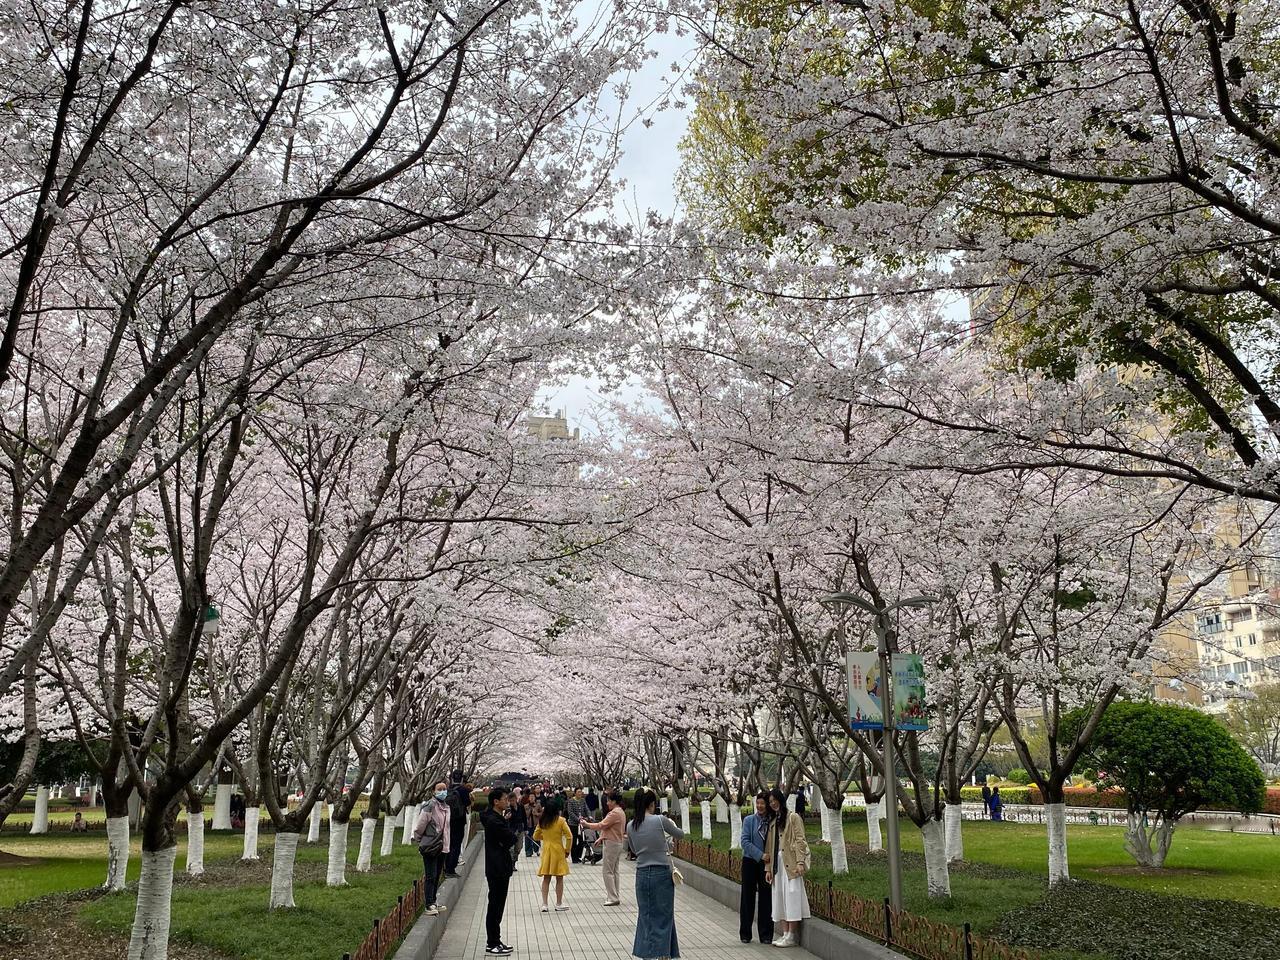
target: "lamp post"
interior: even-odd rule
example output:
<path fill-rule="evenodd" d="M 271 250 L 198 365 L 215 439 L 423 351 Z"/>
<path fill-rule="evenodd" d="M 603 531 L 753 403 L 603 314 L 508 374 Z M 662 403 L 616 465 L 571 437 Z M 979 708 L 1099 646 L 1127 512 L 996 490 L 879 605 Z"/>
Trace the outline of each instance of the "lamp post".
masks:
<path fill-rule="evenodd" d="M 890 906 L 897 911 L 902 909 L 900 841 L 897 802 L 896 753 L 894 739 L 893 681 L 892 662 L 893 630 L 888 616 L 890 612 L 903 607 L 924 606 L 934 602 L 934 598 L 926 596 L 912 597 L 885 605 L 855 594 L 840 592 L 822 599 L 823 604 L 848 604 L 871 614 L 871 624 L 876 636 L 880 665 L 882 690 L 880 699 L 883 724 L 882 743 L 884 775 L 884 800 L 886 808 L 886 843 L 888 856 L 889 894 Z M 837 624 L 843 641 L 843 615 Z"/>

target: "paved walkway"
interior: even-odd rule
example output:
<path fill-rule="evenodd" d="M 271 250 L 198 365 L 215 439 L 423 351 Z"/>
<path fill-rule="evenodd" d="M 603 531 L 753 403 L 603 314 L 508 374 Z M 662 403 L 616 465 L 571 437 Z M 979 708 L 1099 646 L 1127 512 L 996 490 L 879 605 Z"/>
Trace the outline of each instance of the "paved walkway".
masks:
<path fill-rule="evenodd" d="M 522 858 L 512 879 L 502 928 L 504 941 L 516 948 L 511 960 L 630 960 L 635 927 L 634 867 L 624 859 L 620 870 L 621 907 L 603 907 L 603 885 L 598 866 L 573 865 L 565 883 L 565 899 L 570 911 L 541 913 L 540 879 L 535 874 L 537 859 Z M 676 924 L 682 956 L 687 960 L 814 960 L 813 955 L 800 948 L 780 949 L 755 943 L 749 946 L 739 941 L 737 914 L 684 884 L 676 891 Z M 480 863 L 471 873 L 435 955 L 435 960 L 485 960 L 484 915 L 487 889 Z M 555 890 L 553 881 L 548 901 L 554 906 Z"/>

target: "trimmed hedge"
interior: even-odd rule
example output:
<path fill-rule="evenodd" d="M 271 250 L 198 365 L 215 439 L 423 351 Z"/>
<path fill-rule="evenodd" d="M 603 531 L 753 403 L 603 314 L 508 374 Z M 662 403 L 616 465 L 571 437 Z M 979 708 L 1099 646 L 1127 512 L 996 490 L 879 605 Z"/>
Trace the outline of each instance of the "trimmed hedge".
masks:
<path fill-rule="evenodd" d="M 1115 790 L 1099 791 L 1092 787 L 1069 787 L 1064 790 L 1064 801 L 1067 806 L 1118 809 L 1127 809 L 1125 793 Z M 1019 804 L 1042 805 L 1043 801 L 1039 788 L 1034 784 L 1027 787 L 1001 787 L 1001 796 L 1005 803 Z M 1267 789 L 1261 812 L 1280 815 L 1280 787 L 1271 787 Z M 969 802 L 981 802 L 981 789 L 977 787 L 962 787 L 961 792 L 962 800 Z M 1202 809 L 1232 812 L 1221 807 L 1207 806 Z"/>

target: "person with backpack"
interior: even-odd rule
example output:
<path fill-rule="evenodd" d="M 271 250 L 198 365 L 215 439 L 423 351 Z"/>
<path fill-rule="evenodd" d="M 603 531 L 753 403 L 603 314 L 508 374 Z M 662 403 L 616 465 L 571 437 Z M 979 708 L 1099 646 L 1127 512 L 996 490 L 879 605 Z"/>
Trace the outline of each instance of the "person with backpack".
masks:
<path fill-rule="evenodd" d="M 411 838 L 417 845 L 424 864 L 424 893 L 425 913 L 435 916 L 445 909 L 437 906 L 436 901 L 441 876 L 450 847 L 450 810 L 448 805 L 449 793 L 448 784 L 443 780 L 436 783 L 434 793 L 421 810 Z"/>
<path fill-rule="evenodd" d="M 446 861 L 444 874 L 445 878 L 458 878 L 457 867 L 464 862 L 460 858 L 464 842 L 467 820 L 471 806 L 471 791 L 463 782 L 463 771 L 455 768 L 451 775 L 452 784 L 449 792 L 448 803 L 450 814 L 449 828 L 450 838 L 450 846 Z"/>
<path fill-rule="evenodd" d="M 480 814 L 480 821 L 484 831 L 485 875 L 488 888 L 488 901 L 486 915 L 486 955 L 508 956 L 514 950 L 502 941 L 500 928 L 508 894 L 510 880 L 514 867 L 512 852 L 517 842 L 517 834 L 512 825 L 512 807 L 505 788 L 495 786 L 489 793 L 487 809 Z"/>

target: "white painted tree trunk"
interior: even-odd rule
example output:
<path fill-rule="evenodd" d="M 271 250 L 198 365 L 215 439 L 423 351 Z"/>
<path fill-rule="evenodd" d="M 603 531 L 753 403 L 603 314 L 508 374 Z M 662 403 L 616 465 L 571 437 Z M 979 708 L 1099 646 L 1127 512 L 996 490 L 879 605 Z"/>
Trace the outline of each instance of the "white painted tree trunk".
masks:
<path fill-rule="evenodd" d="M 1045 804 L 1049 851 L 1049 878 L 1050 886 L 1069 879 L 1069 869 L 1067 851 L 1065 803 Z"/>
<path fill-rule="evenodd" d="M 712 803 L 708 800 L 704 800 L 700 802 L 701 816 L 701 834 L 703 839 L 709 840 L 713 838 L 712 817 Z"/>
<path fill-rule="evenodd" d="M 129 838 L 130 832 L 128 816 L 123 817 L 109 817 L 106 822 L 108 842 L 108 864 L 107 877 L 103 887 L 109 891 L 120 891 L 124 889 L 130 850 Z"/>
<path fill-rule="evenodd" d="M 819 808 L 820 814 L 821 841 L 829 844 L 832 840 L 831 827 L 831 821 L 824 802 L 822 792 L 820 788 L 815 789 L 816 796 L 815 801 Z"/>
<path fill-rule="evenodd" d="M 228 783 L 218 783 L 216 787 L 213 818 L 211 826 L 213 830 L 231 830 L 230 807 L 233 790 L 233 785 Z"/>
<path fill-rule="evenodd" d="M 393 854 L 395 842 L 395 833 L 400 817 L 398 816 L 388 816 L 383 818 L 383 826 L 380 856 L 384 858 L 389 857 Z"/>
<path fill-rule="evenodd" d="M 177 847 L 173 846 L 159 851 L 143 851 L 134 922 L 127 954 L 127 960 L 166 960 L 170 925 L 173 876 Z"/>
<path fill-rule="evenodd" d="M 139 827 L 142 809 L 142 801 L 140 793 L 136 789 L 130 793 L 127 802 L 127 808 L 129 821 L 132 828 L 136 829 Z"/>
<path fill-rule="evenodd" d="M 729 811 L 731 830 L 731 849 L 741 849 L 742 841 L 742 822 L 743 818 L 740 806 L 736 803 L 731 805 Z"/>
<path fill-rule="evenodd" d="M 331 818 L 329 822 L 329 841 L 326 885 L 332 887 L 346 886 L 345 874 L 349 821 L 337 822 Z"/>
<path fill-rule="evenodd" d="M 718 823 L 729 823 L 729 806 L 722 796 L 717 794 L 715 798 L 715 821 Z"/>
<path fill-rule="evenodd" d="M 258 845 L 260 812 L 260 808 L 254 807 L 245 809 L 244 831 L 241 860 L 251 861 L 259 859 Z"/>
<path fill-rule="evenodd" d="M 418 811 L 416 805 L 411 804 L 406 806 L 403 812 L 402 833 L 402 845 L 408 845 L 412 844 L 412 835 Z"/>
<path fill-rule="evenodd" d="M 37 788 L 35 806 L 30 830 L 30 834 L 44 834 L 48 832 L 48 805 L 50 797 L 50 791 L 48 785 L 39 785 Z"/>
<path fill-rule="evenodd" d="M 944 810 L 944 819 L 946 839 L 946 854 L 948 863 L 962 861 L 964 857 L 962 825 L 962 804 L 946 803 Z"/>
<path fill-rule="evenodd" d="M 198 876 L 204 873 L 204 823 L 203 811 L 195 813 L 188 810 L 187 819 L 188 840 L 185 870 L 188 875 Z"/>
<path fill-rule="evenodd" d="M 296 907 L 293 896 L 293 877 L 300 834 L 291 832 L 277 832 L 274 845 L 269 909 L 290 908 Z"/>
<path fill-rule="evenodd" d="M 371 871 L 374 841 L 376 836 L 378 822 L 376 818 L 363 818 L 362 822 L 359 852 L 355 868 L 357 872 L 367 872 Z"/>
<path fill-rule="evenodd" d="M 881 852 L 883 848 L 882 834 L 880 823 L 880 810 L 882 805 L 881 801 L 866 802 L 866 816 L 868 831 L 868 848 L 870 852 Z"/>
<path fill-rule="evenodd" d="M 691 812 L 691 807 L 689 798 L 680 798 L 679 803 L 681 823 L 681 828 L 686 835 L 692 833 Z"/>
<path fill-rule="evenodd" d="M 1125 849 L 1140 866 L 1155 868 L 1163 867 L 1177 822 L 1157 817 L 1154 821 L 1144 821 L 1142 813 L 1130 812 L 1126 816 Z"/>
<path fill-rule="evenodd" d="M 322 819 L 322 804 L 318 801 L 313 807 L 309 817 L 308 828 L 307 843 L 313 843 L 318 842 L 320 836 Z"/>
<path fill-rule="evenodd" d="M 950 896 L 949 869 L 946 857 L 945 842 L 945 827 L 941 821 L 930 819 L 921 829 L 923 837 L 926 868 L 928 897 L 933 898 L 944 898 Z"/>
<path fill-rule="evenodd" d="M 98 784 L 95 782 L 91 782 L 88 787 L 87 794 L 86 807 L 91 810 L 97 806 Z"/>
<path fill-rule="evenodd" d="M 842 813 L 840 809 L 832 809 L 824 804 L 819 807 L 823 824 L 831 845 L 832 868 L 834 874 L 848 873 L 848 856 L 846 843 L 843 830 Z"/>
<path fill-rule="evenodd" d="M 785 801 L 786 809 L 790 812 L 795 812 L 796 796 L 794 792 L 791 792 L 786 795 Z"/>
<path fill-rule="evenodd" d="M 659 801 L 659 811 L 665 813 L 670 811 L 670 802 L 667 796 L 662 796 Z"/>

